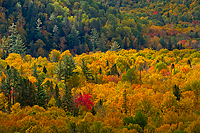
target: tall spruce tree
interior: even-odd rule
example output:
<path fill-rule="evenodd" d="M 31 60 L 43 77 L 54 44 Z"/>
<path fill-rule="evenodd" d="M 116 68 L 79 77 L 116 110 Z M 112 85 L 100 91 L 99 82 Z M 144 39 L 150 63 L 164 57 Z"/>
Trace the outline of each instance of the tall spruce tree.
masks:
<path fill-rule="evenodd" d="M 12 66 L 11 68 L 12 74 L 12 78 L 13 90 L 11 91 L 13 91 L 12 95 L 13 99 L 13 106 L 15 102 L 15 94 L 17 94 L 17 83 L 19 76 L 19 74 L 17 70 Z"/>
<path fill-rule="evenodd" d="M 17 86 L 18 91 L 18 95 L 16 101 L 20 103 L 21 107 L 30 106 L 32 106 L 36 104 L 36 93 L 35 88 L 33 83 L 28 80 L 28 78 L 24 78 L 20 76 L 19 79 Z"/>
<path fill-rule="evenodd" d="M 26 49 L 20 35 L 18 34 L 16 29 L 16 25 L 14 25 L 14 22 L 9 28 L 10 36 L 8 36 L 9 40 L 8 43 L 10 47 L 10 52 L 13 53 L 17 53 L 21 55 L 25 55 L 26 51 Z"/>
<path fill-rule="evenodd" d="M 34 64 L 32 72 L 32 76 L 36 77 L 37 79 L 38 77 L 38 73 L 37 75 L 38 71 L 37 70 L 37 66 L 34 62 Z"/>
<path fill-rule="evenodd" d="M 42 86 L 42 81 L 39 77 L 37 80 L 37 82 L 35 82 L 35 88 L 36 100 L 36 104 L 45 108 L 46 108 L 46 102 L 48 97 L 47 96 L 47 92 L 46 94 L 43 84 Z"/>
<path fill-rule="evenodd" d="M 9 38 L 8 43 L 10 47 L 9 51 L 12 53 L 14 52 L 14 48 L 16 45 L 17 33 L 18 35 L 16 28 L 16 26 L 13 22 L 12 24 L 9 28 L 10 35 L 7 37 Z"/>
<path fill-rule="evenodd" d="M 63 72 L 64 72 L 63 69 L 63 63 L 60 59 L 55 68 L 54 74 L 55 73 L 58 80 L 61 81 L 62 80 Z"/>
<path fill-rule="evenodd" d="M 8 56 L 9 52 L 9 45 L 6 37 L 4 36 L 3 35 L 2 41 L 2 45 L 1 46 L 3 53 L 3 59 L 4 59 Z"/>
<path fill-rule="evenodd" d="M 81 64 L 82 62 L 81 67 L 82 71 L 87 80 L 88 82 L 88 80 L 92 80 L 93 78 L 92 74 L 92 70 L 90 70 L 91 66 L 90 69 L 88 66 L 87 68 L 87 63 L 84 58 L 83 60 L 82 58 L 82 60 Z"/>
<path fill-rule="evenodd" d="M 60 107 L 61 105 L 61 101 L 59 91 L 59 89 L 56 83 L 55 90 L 55 96 L 56 102 L 56 106 Z"/>
<path fill-rule="evenodd" d="M 65 111 L 67 111 L 71 113 L 73 112 L 73 99 L 72 95 L 71 88 L 66 85 L 65 88 L 65 92 L 62 104 L 62 108 L 63 107 Z"/>
<path fill-rule="evenodd" d="M 93 52 L 95 52 L 96 46 L 99 42 L 99 40 L 98 42 L 99 36 L 96 29 L 94 28 L 93 30 L 92 28 L 90 40 L 92 44 L 93 50 Z"/>
<path fill-rule="evenodd" d="M 112 75 L 119 76 L 119 72 L 118 72 L 116 64 L 115 64 L 111 67 L 110 71 L 110 75 Z"/>
<path fill-rule="evenodd" d="M 75 70 L 76 68 L 75 60 L 74 60 L 72 55 L 68 56 L 69 55 L 64 55 L 63 60 L 63 75 L 66 83 L 67 81 L 75 72 L 73 72 L 74 68 Z"/>
<path fill-rule="evenodd" d="M 176 85 L 174 85 L 173 92 L 173 93 L 176 97 L 179 102 L 181 95 L 181 93 L 179 87 Z"/>
<path fill-rule="evenodd" d="M 4 92 L 5 98 L 6 96 L 6 100 L 8 103 L 8 110 L 9 114 L 11 112 L 11 108 L 12 102 L 11 103 L 12 95 L 12 86 L 13 88 L 12 84 L 12 80 L 11 82 L 12 78 L 12 73 L 11 69 L 9 65 L 8 64 L 4 72 L 6 76 L 7 77 L 4 77 L 1 81 L 1 91 Z"/>

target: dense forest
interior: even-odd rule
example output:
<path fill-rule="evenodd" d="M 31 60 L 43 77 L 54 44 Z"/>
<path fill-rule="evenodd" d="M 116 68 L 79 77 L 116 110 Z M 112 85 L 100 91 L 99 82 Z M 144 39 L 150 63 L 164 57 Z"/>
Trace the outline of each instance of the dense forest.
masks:
<path fill-rule="evenodd" d="M 127 50 L 99 52 L 77 55 L 73 57 L 68 49 L 62 53 L 58 50 L 52 50 L 49 55 L 50 61 L 45 57 L 34 58 L 29 55 L 23 57 L 19 54 L 13 53 L 9 54 L 5 60 L 0 60 L 2 74 L 0 77 L 1 82 L 0 105 L 0 132 L 36 132 L 40 133 L 53 132 L 60 132 L 111 133 L 121 132 L 124 133 L 154 133 L 196 133 L 200 131 L 200 102 L 199 98 L 200 92 L 200 51 L 188 49 L 170 51 L 166 49 L 162 49 L 158 51 L 150 49 L 138 50 Z"/>
<path fill-rule="evenodd" d="M 0 132 L 5 133 L 47 133 L 49 132 L 54 133 L 59 132 L 67 133 L 134 133 L 196 133 L 200 132 L 200 22 L 200 1 L 198 0 L 121 0 L 44 0 L 0 0 Z"/>
<path fill-rule="evenodd" d="M 4 60 L 8 54 L 15 51 L 20 54 L 29 54 L 34 57 L 47 57 L 49 53 L 53 48 L 62 51 L 69 50 L 73 55 L 85 53 L 92 51 L 94 52 L 99 51 L 105 52 L 110 49 L 113 43 L 117 42 L 121 49 L 135 49 L 140 50 L 146 48 L 151 48 L 159 51 L 162 48 L 166 48 L 170 50 L 174 49 L 191 48 L 199 49 L 200 37 L 200 28 L 199 23 L 200 17 L 199 13 L 200 9 L 200 1 L 196 0 L 162 0 L 164 1 L 156 0 L 152 1 L 148 0 L 139 1 L 127 0 L 101 0 L 97 1 L 89 0 L 78 1 L 70 0 L 1 0 L 0 3 L 0 34 L 1 42 L 4 54 Z"/>

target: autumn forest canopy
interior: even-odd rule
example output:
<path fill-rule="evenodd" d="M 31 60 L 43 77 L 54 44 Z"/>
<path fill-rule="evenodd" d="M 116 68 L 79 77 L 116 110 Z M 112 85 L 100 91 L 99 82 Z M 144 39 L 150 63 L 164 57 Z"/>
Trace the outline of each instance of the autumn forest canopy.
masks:
<path fill-rule="evenodd" d="M 23 133 L 28 132 L 35 132 L 42 133 L 53 132 L 74 133 L 76 132 L 87 133 L 196 133 L 200 132 L 200 44 L 200 14 L 200 0 L 146 0 L 85 0 L 81 1 L 67 0 L 0 0 L 0 132 L 10 133 L 17 132 Z"/>
<path fill-rule="evenodd" d="M 9 53 L 16 52 L 20 54 L 24 53 L 29 54 L 34 57 L 48 57 L 49 52 L 53 49 L 56 49 L 62 52 L 69 49 L 72 55 L 86 53 L 91 51 L 95 52 L 100 51 L 104 52 L 111 49 L 112 44 L 116 41 L 121 49 L 138 49 L 151 48 L 159 51 L 162 48 L 166 48 L 170 50 L 174 49 L 191 48 L 199 49 L 200 33 L 199 23 L 200 17 L 199 13 L 200 7 L 200 2 L 197 0 L 163 0 L 165 1 L 157 0 L 152 1 L 150 0 L 135 1 L 131 0 L 98 0 L 94 1 L 90 0 L 77 1 L 71 0 L 0 0 L 0 35 L 3 52 L 1 56 L 6 57 Z"/>

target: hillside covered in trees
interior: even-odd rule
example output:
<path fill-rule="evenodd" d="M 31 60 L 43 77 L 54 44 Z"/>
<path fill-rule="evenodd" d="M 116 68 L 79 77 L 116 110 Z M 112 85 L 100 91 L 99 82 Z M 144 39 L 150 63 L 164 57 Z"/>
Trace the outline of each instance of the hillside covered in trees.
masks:
<path fill-rule="evenodd" d="M 146 49 L 138 51 L 133 49 L 127 50 L 100 52 L 77 55 L 73 57 L 68 49 L 62 53 L 58 50 L 52 50 L 49 55 L 50 61 L 45 57 L 41 57 L 35 58 L 29 55 L 21 56 L 20 54 L 10 53 L 6 59 L 1 59 L 0 68 L 1 72 L 0 81 L 0 131 L 8 133 L 11 132 L 60 132 L 115 133 L 119 132 L 126 133 L 154 133 L 194 133 L 200 131 L 200 102 L 199 98 L 200 92 L 200 51 L 188 49 L 170 51 L 166 49 L 157 50 Z"/>
<path fill-rule="evenodd" d="M 196 133 L 200 132 L 200 39 L 200 0 L 129 0 L 52 0 L 0 0 L 0 122 L 0 132 L 10 133 L 17 132 L 23 133 L 28 132 L 34 132 L 42 133 L 53 132 L 74 133 L 76 132 L 85 133 Z"/>
<path fill-rule="evenodd" d="M 2 53 L 1 51 L 1 56 L 5 59 L 9 53 L 29 54 L 34 57 L 47 57 L 49 53 L 52 49 L 56 49 L 62 52 L 69 49 L 72 55 L 86 53 L 90 51 L 94 52 L 99 51 L 105 52 L 112 48 L 112 43 L 117 42 L 121 49 L 136 49 L 138 50 L 151 47 L 152 49 L 159 50 L 162 48 L 166 48 L 170 50 L 175 49 L 179 49 L 191 47 L 199 50 L 200 34 L 200 26 L 199 22 L 200 18 L 199 12 L 200 8 L 200 4 L 199 0 L 152 0 L 144 0 L 140 1 L 136 0 L 85 0 L 81 1 L 67 0 L 0 0 L 0 34 Z"/>

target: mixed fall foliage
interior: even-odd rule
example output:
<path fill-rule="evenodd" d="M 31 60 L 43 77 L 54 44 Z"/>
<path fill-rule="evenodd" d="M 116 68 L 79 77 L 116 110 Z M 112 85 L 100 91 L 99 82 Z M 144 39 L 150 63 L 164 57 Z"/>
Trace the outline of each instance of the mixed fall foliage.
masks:
<path fill-rule="evenodd" d="M 112 48 L 113 43 L 117 43 L 121 49 L 135 49 L 140 50 L 146 48 L 151 48 L 159 51 L 162 48 L 166 48 L 170 50 L 174 49 L 191 48 L 199 49 L 200 37 L 200 26 L 199 22 L 200 18 L 199 12 L 200 8 L 200 4 L 199 0 L 127 0 L 78 0 L 0 0 L 0 37 L 2 40 L 3 57 L 6 58 L 8 54 L 13 52 L 23 54 L 27 53 L 34 57 L 48 57 L 49 53 L 52 49 L 56 49 L 60 51 L 70 50 L 73 55 L 78 54 L 100 51 L 104 52 Z"/>
<path fill-rule="evenodd" d="M 36 132 L 40 133 L 55 132 L 72 133 L 77 132 L 92 133 L 194 133 L 200 132 L 200 51 L 199 53 L 200 45 L 200 0 L 102 0 L 0 0 L 0 122 L 0 132 L 10 133 L 17 132 Z"/>
<path fill-rule="evenodd" d="M 127 50 L 100 52 L 77 55 L 73 57 L 68 49 L 62 53 L 57 50 L 52 50 L 49 56 L 49 60 L 45 57 L 41 57 L 35 58 L 29 55 L 23 56 L 11 52 L 5 60 L 1 59 L 1 71 L 0 116 L 0 131 L 3 132 L 100 132 L 127 132 L 154 132 L 158 133 L 171 132 L 183 133 L 188 132 L 200 132 L 200 102 L 199 98 L 200 90 L 200 52 L 192 49 L 172 50 L 162 49 L 158 51 L 150 49 L 146 49 L 138 51 L 133 49 Z"/>

